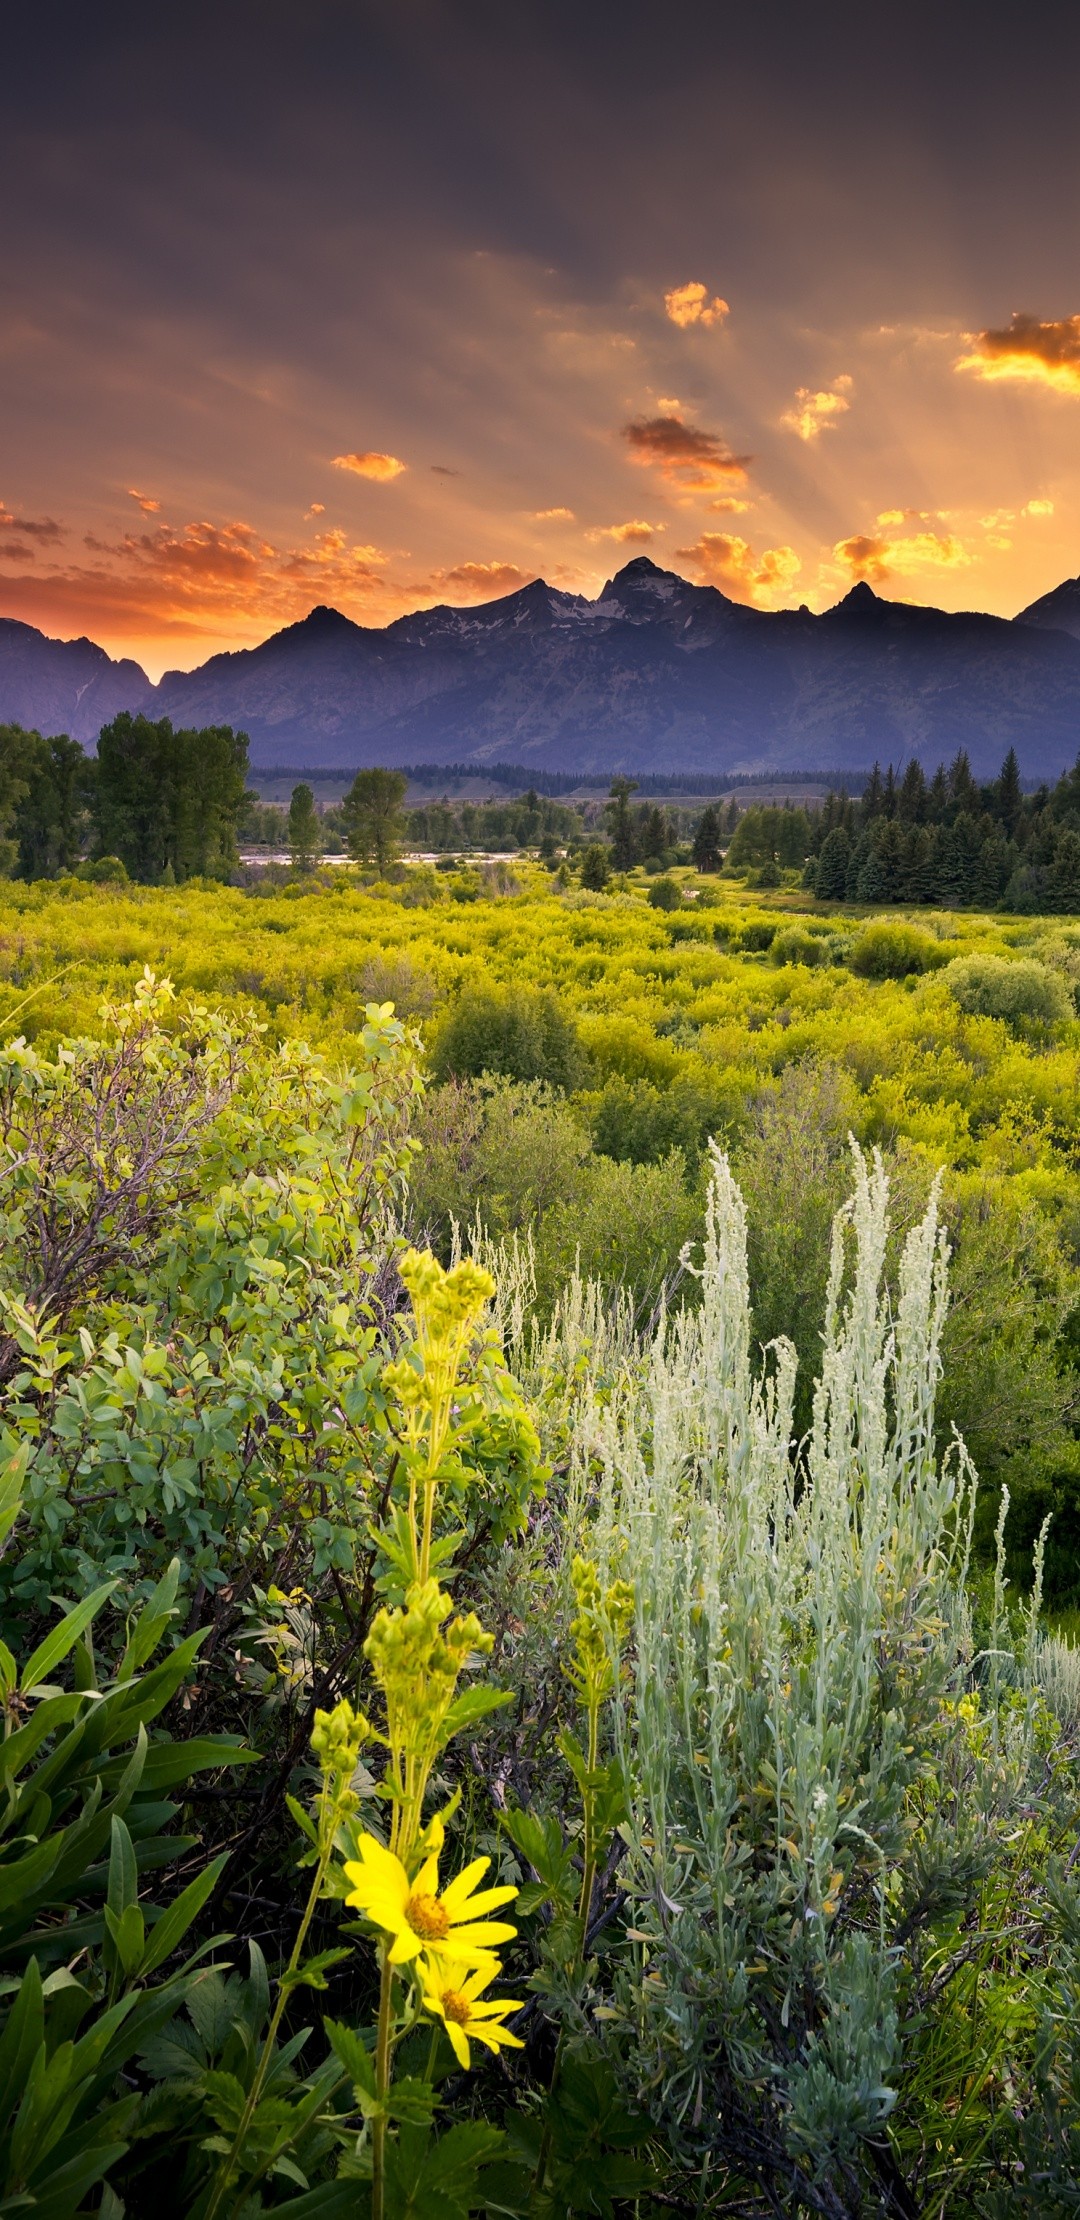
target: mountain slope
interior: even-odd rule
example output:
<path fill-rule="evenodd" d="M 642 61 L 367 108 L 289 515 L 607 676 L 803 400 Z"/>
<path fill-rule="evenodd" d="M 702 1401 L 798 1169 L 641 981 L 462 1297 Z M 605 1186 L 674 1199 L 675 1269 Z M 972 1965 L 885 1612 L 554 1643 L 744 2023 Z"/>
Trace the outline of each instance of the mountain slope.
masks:
<path fill-rule="evenodd" d="M 49 639 L 33 627 L 14 620 L 0 619 L 0 722 L 11 722 L 52 735 L 63 731 L 86 744 L 95 742 L 100 728 L 121 710 L 145 707 L 154 694 L 151 682 L 138 664 L 130 660 L 113 661 L 104 650 L 86 638 L 68 642 Z"/>
<path fill-rule="evenodd" d="M 754 611 L 639 558 L 612 578 L 595 601 L 553 589 L 541 580 L 496 602 L 473 608 L 436 607 L 376 630 L 323 607 L 250 650 L 216 656 L 192 673 L 171 672 L 152 690 L 134 665 L 132 705 L 182 724 L 229 723 L 251 734 L 253 763 L 306 766 L 509 759 L 540 768 L 721 773 L 767 769 L 853 770 L 915 754 L 930 766 L 966 746 L 978 776 L 995 774 L 1008 747 L 1015 746 L 1026 776 L 1056 775 L 1080 751 L 1080 641 L 1038 619 L 1020 622 L 883 601 L 862 584 L 826 613 Z M 89 642 L 71 645 L 119 673 Z M 0 664 L 0 718 L 12 710 Z"/>
<path fill-rule="evenodd" d="M 1016 622 L 1061 631 L 1080 639 L 1080 577 L 1063 582 L 1020 613 Z"/>

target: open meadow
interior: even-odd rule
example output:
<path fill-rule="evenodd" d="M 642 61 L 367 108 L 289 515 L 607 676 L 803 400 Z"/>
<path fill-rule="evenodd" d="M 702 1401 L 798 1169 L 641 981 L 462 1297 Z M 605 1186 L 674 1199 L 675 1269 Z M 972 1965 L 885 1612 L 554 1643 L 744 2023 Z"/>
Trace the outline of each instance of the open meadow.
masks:
<path fill-rule="evenodd" d="M 1 1333 L 5 1796 L 0 1908 L 8 1981 L 8 2186 L 51 2214 L 490 2216 L 1068 2214 L 1080 2168 L 1078 1786 L 1080 1671 L 1065 1635 L 1080 1603 L 1076 930 L 1065 920 L 829 909 L 803 894 L 685 873 L 591 893 L 528 862 L 172 888 L 56 881 L 0 889 L 0 1092 L 6 1184 Z"/>

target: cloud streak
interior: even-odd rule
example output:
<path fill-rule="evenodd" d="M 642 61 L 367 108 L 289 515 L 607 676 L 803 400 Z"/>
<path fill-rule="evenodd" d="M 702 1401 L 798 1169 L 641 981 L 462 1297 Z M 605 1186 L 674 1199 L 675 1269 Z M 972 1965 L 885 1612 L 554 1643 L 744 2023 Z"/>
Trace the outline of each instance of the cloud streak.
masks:
<path fill-rule="evenodd" d="M 44 544 L 57 542 L 64 536 L 63 529 L 53 518 L 30 518 L 14 514 L 9 510 L 4 502 L 0 499 L 0 534 L 11 532 L 23 540 L 30 540 Z"/>

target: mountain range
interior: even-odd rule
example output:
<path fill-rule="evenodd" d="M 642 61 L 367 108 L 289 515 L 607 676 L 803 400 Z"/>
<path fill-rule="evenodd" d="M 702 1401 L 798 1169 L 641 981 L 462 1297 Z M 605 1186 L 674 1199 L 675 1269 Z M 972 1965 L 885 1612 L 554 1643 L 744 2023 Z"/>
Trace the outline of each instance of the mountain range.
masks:
<path fill-rule="evenodd" d="M 0 718 L 94 743 L 101 725 L 124 708 L 189 726 L 223 722 L 247 731 L 256 767 L 514 761 L 539 769 L 720 774 L 769 770 L 855 770 L 916 756 L 928 767 L 966 747 L 977 777 L 993 776 L 1012 745 L 1027 777 L 1056 776 L 1080 752 L 1080 578 L 1065 582 L 1011 620 L 887 601 L 862 582 L 828 611 L 760 612 L 639 558 L 626 565 L 593 601 L 537 581 L 497 601 L 471 608 L 436 607 L 372 629 L 322 606 L 252 649 L 217 655 L 192 672 L 166 672 L 156 687 L 134 661 L 114 662 L 90 640 L 56 642 L 24 623 L 0 619 Z"/>

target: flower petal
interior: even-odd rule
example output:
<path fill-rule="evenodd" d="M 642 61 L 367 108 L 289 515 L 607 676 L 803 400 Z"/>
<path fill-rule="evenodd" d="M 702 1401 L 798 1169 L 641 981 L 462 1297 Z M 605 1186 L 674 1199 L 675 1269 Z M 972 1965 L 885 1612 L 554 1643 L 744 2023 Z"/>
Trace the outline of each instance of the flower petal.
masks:
<path fill-rule="evenodd" d="M 491 1863 L 490 1857 L 483 1857 L 473 1861 L 449 1881 L 442 1892 L 442 1898 L 451 1917 L 455 1917 L 455 1908 L 463 1905 L 470 1892 L 487 1871 Z"/>
<path fill-rule="evenodd" d="M 444 1891 L 442 1901 L 447 1907 L 452 1922 L 462 1917 L 475 1918 L 514 1900 L 520 1892 L 514 1885 L 502 1885 L 482 1892 L 469 1898 L 456 1913 L 447 1904 L 448 1891 Z"/>
<path fill-rule="evenodd" d="M 388 1962 L 397 1965 L 408 1963 L 419 1955 L 423 1947 L 422 1941 L 407 1925 L 403 1925 L 396 1931 L 394 1940 L 388 1955 Z"/>

